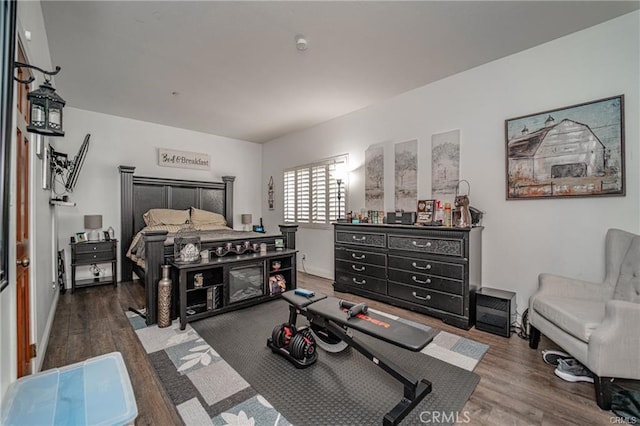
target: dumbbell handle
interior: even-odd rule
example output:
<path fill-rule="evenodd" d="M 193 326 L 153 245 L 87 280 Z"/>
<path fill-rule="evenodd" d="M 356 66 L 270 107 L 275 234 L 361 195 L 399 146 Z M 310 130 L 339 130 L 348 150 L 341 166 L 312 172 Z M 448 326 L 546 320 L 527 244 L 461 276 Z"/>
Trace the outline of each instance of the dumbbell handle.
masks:
<path fill-rule="evenodd" d="M 346 308 L 348 309 L 356 305 L 356 303 L 355 303 L 340 299 L 339 302 L 339 307 L 342 308 Z"/>
<path fill-rule="evenodd" d="M 368 306 L 364 303 L 360 303 L 356 304 L 357 303 L 349 302 L 344 300 L 340 300 L 339 303 L 340 308 L 348 308 L 347 315 L 348 319 L 358 315 L 360 313 L 366 314 L 368 310 Z"/>

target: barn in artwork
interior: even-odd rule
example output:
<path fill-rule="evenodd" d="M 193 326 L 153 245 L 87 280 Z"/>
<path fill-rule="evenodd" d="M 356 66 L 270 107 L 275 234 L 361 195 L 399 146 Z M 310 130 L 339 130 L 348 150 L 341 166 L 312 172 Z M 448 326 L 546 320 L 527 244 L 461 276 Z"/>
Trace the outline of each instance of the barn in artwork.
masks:
<path fill-rule="evenodd" d="M 548 116 L 544 127 L 533 132 L 529 132 L 525 125 L 521 134 L 508 142 L 509 181 L 511 185 L 540 183 L 551 179 L 566 178 L 576 178 L 592 176 L 602 176 L 605 172 L 606 149 L 603 144 L 587 125 L 569 119 L 565 119 L 556 124 L 552 116 Z"/>

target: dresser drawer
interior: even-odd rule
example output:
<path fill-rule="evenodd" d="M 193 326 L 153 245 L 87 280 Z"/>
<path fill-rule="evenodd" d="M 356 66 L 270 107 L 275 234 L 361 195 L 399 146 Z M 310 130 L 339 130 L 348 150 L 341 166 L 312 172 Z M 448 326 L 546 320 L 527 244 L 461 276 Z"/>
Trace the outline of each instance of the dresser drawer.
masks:
<path fill-rule="evenodd" d="M 434 261 L 427 259 L 411 258 L 395 256 L 388 256 L 388 264 L 389 268 L 399 269 L 408 271 L 433 275 L 461 280 L 464 278 L 464 265 L 444 262 Z"/>
<path fill-rule="evenodd" d="M 464 253 L 464 239 L 458 239 L 435 238 L 423 237 L 412 237 L 408 236 L 388 235 L 388 249 L 410 251 L 452 256 L 462 257 Z"/>
<path fill-rule="evenodd" d="M 460 296 L 451 295 L 427 290 L 417 287 L 402 284 L 390 283 L 388 290 L 389 296 L 431 308 L 459 315 L 462 315 L 464 310 L 463 305 L 463 298 Z"/>
<path fill-rule="evenodd" d="M 386 268 L 383 266 L 379 266 L 369 265 L 362 263 L 339 260 L 336 260 L 336 270 L 338 271 L 352 273 L 365 276 L 381 278 L 382 279 L 386 279 Z"/>
<path fill-rule="evenodd" d="M 335 239 L 337 243 L 341 243 L 375 247 L 383 248 L 386 247 L 386 234 L 380 233 L 351 232 L 341 231 L 337 231 L 336 234 Z"/>
<path fill-rule="evenodd" d="M 386 294 L 387 286 L 386 280 L 382 279 L 367 277 L 346 272 L 336 271 L 336 282 L 340 284 L 373 292 L 384 294 Z"/>
<path fill-rule="evenodd" d="M 388 279 L 397 283 L 408 284 L 426 289 L 435 290 L 460 295 L 464 295 L 464 287 L 462 281 L 451 280 L 427 274 L 411 272 L 393 269 L 389 269 L 388 275 Z"/>
<path fill-rule="evenodd" d="M 113 255 L 112 251 L 98 251 L 100 252 L 88 253 L 76 253 L 75 259 L 75 263 L 93 263 L 103 261 L 110 261 L 115 260 L 115 256 Z"/>
<path fill-rule="evenodd" d="M 77 254 L 86 253 L 91 253 L 103 251 L 112 251 L 113 245 L 111 242 L 98 242 L 96 243 L 79 243 L 75 245 L 75 250 Z"/>
<path fill-rule="evenodd" d="M 351 261 L 368 264 L 382 266 L 386 266 L 386 255 L 383 253 L 379 253 L 364 251 L 356 249 L 348 248 L 340 246 L 335 247 L 335 257 L 340 260 Z"/>

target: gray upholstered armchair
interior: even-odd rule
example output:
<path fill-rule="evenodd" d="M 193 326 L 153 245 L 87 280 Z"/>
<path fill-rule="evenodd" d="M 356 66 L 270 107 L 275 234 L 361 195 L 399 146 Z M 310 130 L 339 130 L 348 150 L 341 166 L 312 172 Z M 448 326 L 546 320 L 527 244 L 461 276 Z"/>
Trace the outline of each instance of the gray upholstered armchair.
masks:
<path fill-rule="evenodd" d="M 640 379 L 640 236 L 617 229 L 611 229 L 607 232 L 605 244 L 605 278 L 603 283 L 599 284 L 543 273 L 539 277 L 539 289 L 530 299 L 529 309 L 530 337 L 530 348 L 537 349 L 541 332 L 591 370 L 594 376 L 597 403 L 601 409 L 610 409 L 611 403 L 610 385 L 613 378 Z"/>

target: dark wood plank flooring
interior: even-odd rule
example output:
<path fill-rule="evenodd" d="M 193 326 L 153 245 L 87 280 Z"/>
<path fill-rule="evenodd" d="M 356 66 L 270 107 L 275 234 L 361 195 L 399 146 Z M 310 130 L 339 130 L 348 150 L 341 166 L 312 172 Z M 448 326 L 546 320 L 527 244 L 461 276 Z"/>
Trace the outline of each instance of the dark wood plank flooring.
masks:
<path fill-rule="evenodd" d="M 527 342 L 514 335 L 508 339 L 473 329 L 466 331 L 445 324 L 438 319 L 349 294 L 335 293 L 336 297 L 342 297 L 358 301 L 366 301 L 371 307 L 490 345 L 490 349 L 474 371 L 481 376 L 481 381 L 465 407 L 466 417 L 460 416 L 461 420 L 469 419 L 468 425 L 609 425 L 615 418 L 613 413 L 600 410 L 595 403 L 593 385 L 586 383 L 568 383 L 553 375 L 553 368 L 542 361 L 540 349 L 556 347 L 543 336 L 538 351 L 530 350 Z M 42 369 L 59 367 L 113 351 L 121 352 L 128 368 L 137 402 L 139 414 L 136 425 L 160 425 L 181 424 L 181 420 L 161 385 L 124 313 L 129 306 L 140 307 L 144 302 L 143 288 L 137 283 L 119 283 L 117 290 L 108 285 L 77 290 L 73 295 L 68 292 L 60 297 Z M 298 286 L 333 295 L 332 281 L 301 273 L 298 278 Z"/>

